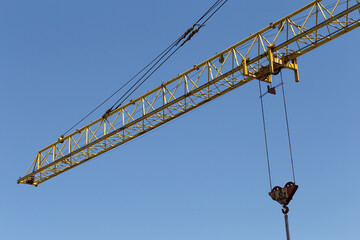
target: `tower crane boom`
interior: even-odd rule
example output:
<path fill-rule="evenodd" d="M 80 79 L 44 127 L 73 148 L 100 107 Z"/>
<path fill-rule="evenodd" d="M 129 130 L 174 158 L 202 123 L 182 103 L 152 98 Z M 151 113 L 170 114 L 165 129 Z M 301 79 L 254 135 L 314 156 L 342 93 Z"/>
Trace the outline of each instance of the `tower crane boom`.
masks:
<path fill-rule="evenodd" d="M 340 0 L 333 2 L 326 0 L 316 0 L 299 9 L 291 14 L 277 21 L 212 57 L 150 91 L 120 107 L 108 112 L 104 116 L 66 136 L 62 136 L 55 142 L 39 151 L 24 176 L 18 179 L 18 183 L 37 185 L 135 138 L 204 104 L 255 79 L 266 82 L 271 82 L 272 75 L 277 74 L 283 67 L 294 71 L 296 81 L 299 81 L 297 58 L 306 53 L 360 26 L 360 0 Z"/>

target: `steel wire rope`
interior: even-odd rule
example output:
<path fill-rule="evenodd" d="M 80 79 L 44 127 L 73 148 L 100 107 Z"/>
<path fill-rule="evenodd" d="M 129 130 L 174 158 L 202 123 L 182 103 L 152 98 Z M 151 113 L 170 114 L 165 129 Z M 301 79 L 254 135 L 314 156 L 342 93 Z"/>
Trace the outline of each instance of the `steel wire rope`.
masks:
<path fill-rule="evenodd" d="M 140 85 L 134 89 L 134 91 L 130 92 L 141 80 L 148 73 L 159 63 L 161 59 L 167 55 L 172 49 L 175 45 L 176 46 L 179 42 L 170 48 L 149 70 L 135 83 L 133 85 L 124 95 L 120 97 L 120 99 L 115 102 L 111 109 L 113 108 L 117 108 L 122 105 L 122 103 L 128 99 L 132 94 L 135 91 L 161 67 L 174 53 L 188 41 L 191 39 L 186 39 L 178 48 L 174 50 L 175 51 L 169 55 L 154 71 L 150 73 L 150 75 L 146 77 L 144 81 L 140 83 Z M 211 7 L 194 25 L 193 23 L 193 27 L 195 26 L 207 15 L 223 0 L 219 0 Z M 203 27 L 206 22 L 228 1 L 229 0 L 225 0 L 225 2 L 212 13 L 198 28 L 198 30 Z M 120 102 L 123 98 L 125 98 L 119 105 L 115 106 L 116 104 Z M 179 38 L 180 41 L 183 38 Z M 128 95 L 128 96 L 125 95 L 129 94 Z"/>
<path fill-rule="evenodd" d="M 139 83 L 146 75 L 146 74 L 150 72 L 152 68 L 156 66 L 160 61 L 163 58 L 171 51 L 174 46 L 170 49 L 167 52 L 162 58 L 158 60 L 156 64 L 143 75 L 138 81 L 134 83 L 128 91 L 118 100 L 116 102 L 112 107 L 113 109 L 116 104 L 118 104 L 115 108 L 115 109 L 121 106 L 132 94 L 150 78 L 167 60 L 174 54 L 187 42 L 192 38 L 187 38 L 189 39 L 184 40 L 182 44 L 181 44 L 162 62 L 140 83 Z M 229 0 L 225 0 L 205 21 L 195 30 L 191 33 L 195 33 L 199 31 L 209 19 L 211 19 L 214 14 L 223 7 L 223 5 Z M 209 11 L 201 17 L 201 19 L 205 16 L 211 12 L 212 11 Z M 201 20 L 200 20 L 194 25 L 198 25 L 198 24 Z M 137 86 L 135 85 L 138 84 Z"/>
<path fill-rule="evenodd" d="M 294 163 L 292 150 L 291 139 L 289 124 L 288 119 L 288 115 L 287 111 L 285 93 L 283 80 L 281 71 L 281 81 L 283 96 L 284 108 L 286 120 L 287 131 L 289 148 L 291 161 L 292 173 L 294 182 L 295 184 L 295 176 Z M 265 143 L 267 160 L 268 172 L 269 176 L 270 190 L 272 189 L 271 172 L 269 154 L 268 144 L 266 130 L 266 126 L 264 112 L 263 102 L 262 97 L 260 97 L 261 107 L 262 113 L 262 117 L 264 132 Z M 339 32 L 346 28 L 347 27 L 342 27 L 344 28 L 338 29 L 331 34 L 329 34 L 325 37 L 328 37 L 335 33 Z M 263 96 L 262 95 L 261 84 L 259 80 L 259 86 L 260 96 Z M 356 23 L 354 22 L 349 24 L 349 26 L 353 25 Z M 304 47 L 299 50 L 301 50 L 307 48 L 307 46 Z M 360 21 L 360 19 L 356 20 L 354 21 Z"/>
<path fill-rule="evenodd" d="M 217 1 L 213 4 L 211 8 L 208 8 L 210 9 L 206 12 L 205 13 L 202 17 L 200 17 L 198 21 L 192 26 L 195 26 L 197 24 L 209 13 L 222 1 L 224 0 L 219 0 Z"/>
<path fill-rule="evenodd" d="M 83 139 L 79 142 L 78 143 L 78 144 L 86 142 L 85 141 L 85 139 Z M 143 110 L 139 110 L 134 113 L 134 114 L 138 113 Z M 119 123 L 113 126 L 114 127 L 118 126 L 121 124 Z M 158 99 L 160 98 L 156 99 L 154 103 L 157 102 L 159 102 L 157 101 L 161 99 Z M 196 75 L 197 74 L 199 73 L 195 73 L 195 74 L 191 76 L 191 77 Z M 171 90 L 173 90 L 177 87 L 175 87 Z M 200 72 L 198 71 L 200 70 L 196 71 L 196 72 Z"/>
<path fill-rule="evenodd" d="M 153 62 L 160 56 L 161 56 L 161 54 L 156 58 L 149 64 L 144 68 L 136 75 L 125 84 L 118 90 L 107 99 L 108 100 L 113 96 L 119 91 L 127 84 L 138 75 L 144 70 Z M 80 122 L 82 121 L 92 113 L 97 110 L 97 108 L 98 108 L 107 101 L 104 101 L 104 102 L 95 109 L 84 118 L 76 124 L 82 123 Z M 81 144 L 82 143 L 86 140 L 81 140 Z M 162 54 L 167 50 L 166 48 L 166 50 L 162 52 Z M 73 128 L 76 126 L 75 124 Z M 174 44 L 176 42 L 175 40 Z M 139 109 L 138 113 L 140 111 Z"/>
<path fill-rule="evenodd" d="M 177 45 L 173 45 L 157 62 L 140 77 L 124 94 L 114 103 L 110 109 L 115 109 L 122 105 L 124 101 L 126 101 L 134 91 L 133 90 L 130 94 L 128 93 L 146 76 L 162 59 Z M 155 68 L 155 70 L 148 75 L 145 79 L 145 81 L 163 65 L 169 58 L 170 57 L 178 50 L 180 46 L 175 50 L 175 51 L 162 62 L 159 66 Z M 120 102 L 120 103 L 118 106 L 117 104 Z M 142 84 L 138 85 L 141 86 Z M 125 99 L 122 101 L 120 100 Z M 130 95 L 126 96 L 128 94 Z M 136 90 L 138 87 L 135 89 Z"/>
<path fill-rule="evenodd" d="M 218 11 L 219 11 L 228 0 L 226 0 L 219 6 L 221 7 L 218 7 L 205 21 L 200 25 L 203 26 L 214 14 Z"/>
<path fill-rule="evenodd" d="M 192 78 L 197 75 L 200 74 L 200 70 L 195 70 L 195 73 L 190 76 L 190 78 Z M 154 105 L 156 104 L 154 103 L 158 103 L 161 99 L 162 100 L 161 98 L 157 98 L 153 104 Z M 142 109 L 140 109 L 138 110 L 133 114 L 136 114 L 142 111 Z M 171 89 L 169 90 L 172 91 L 176 89 L 178 87 L 176 86 L 175 86 Z M 114 127 L 118 126 L 122 123 L 117 123 L 119 124 L 114 125 Z"/>
<path fill-rule="evenodd" d="M 117 108 L 123 104 L 132 94 L 160 68 L 164 63 L 188 41 L 191 40 L 188 38 L 169 55 L 159 66 L 155 68 L 155 70 L 148 75 L 137 87 L 136 84 L 138 84 L 142 78 L 139 79 L 123 96 L 114 104 L 112 108 L 122 99 L 124 98 L 125 99 L 119 103 L 115 108 Z M 225 4 L 228 0 L 227 0 L 221 5 L 198 27 L 197 31 L 201 29 L 208 20 Z M 194 26 L 198 24 L 202 18 L 206 16 L 211 11 L 207 11 L 207 13 L 202 16 L 194 25 Z M 168 53 L 170 52 L 172 48 L 155 64 L 155 65 Z M 216 3 L 211 7 L 212 10 Z M 135 86 L 135 89 L 130 92 L 130 90 L 134 88 Z M 216 1 L 220 3 L 222 1 Z M 124 96 L 127 94 L 128 94 L 128 96 Z M 152 68 L 147 72 L 148 73 Z M 144 76 L 146 75 L 145 73 Z"/>
<path fill-rule="evenodd" d="M 97 106 L 85 116 L 62 135 L 65 135 L 77 126 L 92 114 L 103 105 L 108 101 L 120 91 L 133 80 L 139 75 L 146 69 L 161 56 L 170 48 L 175 45 L 178 41 L 180 39 L 178 39 L 175 41 L 167 48 L 156 57 L 129 80 L 118 89 L 106 99 Z"/>
<path fill-rule="evenodd" d="M 261 105 L 262 117 L 263 127 L 265 143 L 266 153 L 267 160 L 268 174 L 270 186 L 270 192 L 272 189 L 271 172 L 270 166 L 270 162 L 269 153 L 267 137 L 266 128 L 265 116 L 262 97 L 261 82 L 259 79 L 259 85 L 260 99 Z"/>
<path fill-rule="evenodd" d="M 294 165 L 293 156 L 291 140 L 289 124 L 288 117 L 287 107 L 285 94 L 283 78 L 282 73 L 280 70 L 281 82 L 282 89 L 283 101 L 284 108 L 286 123 L 288 139 L 289 149 L 291 162 L 293 178 L 295 184 L 295 176 Z"/>
<path fill-rule="evenodd" d="M 77 126 L 97 110 L 114 96 L 141 73 L 146 69 L 160 57 L 162 57 L 159 59 L 161 59 L 168 54 L 171 49 L 175 47 L 174 46 L 178 45 L 182 38 L 181 37 L 177 39 L 174 42 L 147 65 L 141 70 L 133 77 L 127 82 L 123 85 L 109 97 L 102 102 L 85 116 L 68 130 L 61 136 L 65 135 Z M 201 20 L 213 10 L 216 6 L 222 2 L 222 0 L 217 0 L 210 8 L 193 26 L 197 25 Z M 213 13 L 199 28 L 201 28 L 205 22 L 206 22 L 215 14 Z M 216 12 L 228 1 L 226 0 L 215 12 Z M 158 60 L 150 69 L 147 73 L 159 62 Z M 111 110 L 116 104 L 116 103 L 110 108 Z M 157 66 L 156 70 L 160 68 L 158 67 Z M 153 71 L 151 75 L 154 73 Z M 168 57 L 166 60 L 169 59 Z M 139 82 L 138 80 L 137 83 Z"/>

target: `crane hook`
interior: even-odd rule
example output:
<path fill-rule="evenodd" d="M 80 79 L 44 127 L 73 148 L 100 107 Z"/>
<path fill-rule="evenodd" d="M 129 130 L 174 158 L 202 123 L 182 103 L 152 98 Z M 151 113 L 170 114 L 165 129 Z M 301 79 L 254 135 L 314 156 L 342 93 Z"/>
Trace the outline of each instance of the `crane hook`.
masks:
<path fill-rule="evenodd" d="M 289 211 L 289 208 L 285 205 L 284 204 L 282 211 L 285 216 Z"/>

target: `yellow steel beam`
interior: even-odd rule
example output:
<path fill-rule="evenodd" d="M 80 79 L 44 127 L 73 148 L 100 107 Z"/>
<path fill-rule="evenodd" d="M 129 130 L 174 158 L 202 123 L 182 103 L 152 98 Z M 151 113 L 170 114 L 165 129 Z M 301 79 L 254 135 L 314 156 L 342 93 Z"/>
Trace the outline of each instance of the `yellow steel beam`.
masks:
<path fill-rule="evenodd" d="M 66 136 L 60 138 L 54 143 L 40 150 L 24 176 L 18 179 L 18 183 L 37 185 L 97 156 L 133 139 L 238 87 L 254 79 L 271 82 L 271 75 L 285 68 L 293 70 L 295 74 L 295 80 L 299 81 L 298 68 L 296 58 L 356 28 L 360 26 L 360 4 L 358 0 L 343 5 L 340 0 L 332 4 L 326 0 L 316 0 L 287 16 L 271 24 L 267 27 L 203 62 L 143 95 L 112 111 L 107 113 L 101 118 Z"/>

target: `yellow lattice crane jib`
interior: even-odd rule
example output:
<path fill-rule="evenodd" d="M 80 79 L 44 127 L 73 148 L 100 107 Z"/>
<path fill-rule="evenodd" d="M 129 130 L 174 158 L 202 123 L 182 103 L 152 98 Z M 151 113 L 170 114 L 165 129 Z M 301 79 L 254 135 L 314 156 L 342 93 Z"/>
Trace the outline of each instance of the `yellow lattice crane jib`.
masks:
<path fill-rule="evenodd" d="M 210 101 L 222 95 L 255 79 L 271 83 L 271 76 L 278 73 L 283 67 L 294 71 L 296 81 L 299 81 L 297 58 L 306 53 L 360 26 L 360 0 L 347 0 L 345 5 L 339 0 L 334 3 L 327 0 L 317 0 L 310 3 L 289 15 L 277 21 L 212 57 L 139 97 L 116 109 L 109 112 L 102 117 L 70 134 L 61 137 L 54 143 L 40 150 L 31 164 L 24 177 L 20 177 L 17 182 L 26 184 L 37 185 L 137 137 Z"/>

